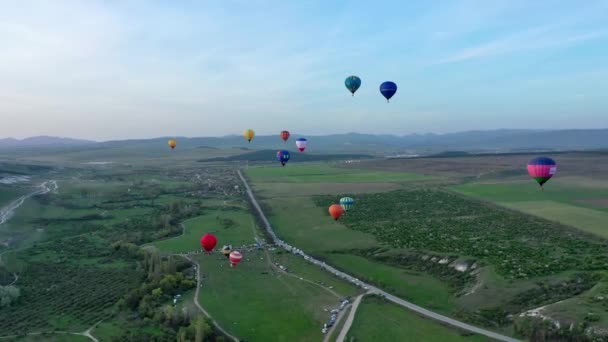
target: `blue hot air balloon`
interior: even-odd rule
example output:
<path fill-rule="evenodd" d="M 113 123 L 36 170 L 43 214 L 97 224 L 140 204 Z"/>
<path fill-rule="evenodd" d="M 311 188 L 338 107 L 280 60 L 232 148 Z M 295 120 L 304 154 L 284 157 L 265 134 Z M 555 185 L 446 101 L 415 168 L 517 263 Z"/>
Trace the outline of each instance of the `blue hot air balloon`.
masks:
<path fill-rule="evenodd" d="M 397 90 L 397 86 L 394 82 L 388 81 L 386 81 L 380 85 L 380 91 L 383 96 L 387 99 L 387 102 L 389 102 L 390 98 L 395 94 Z"/>
<path fill-rule="evenodd" d="M 345 79 L 345 85 L 348 90 L 352 93 L 352 97 L 354 94 L 361 85 L 361 80 L 359 77 L 355 76 L 350 76 Z"/>
<path fill-rule="evenodd" d="M 288 162 L 290 158 L 290 154 L 289 151 L 285 150 L 280 150 L 281 151 L 278 151 L 276 156 L 277 160 L 282 164 L 283 167 Z"/>

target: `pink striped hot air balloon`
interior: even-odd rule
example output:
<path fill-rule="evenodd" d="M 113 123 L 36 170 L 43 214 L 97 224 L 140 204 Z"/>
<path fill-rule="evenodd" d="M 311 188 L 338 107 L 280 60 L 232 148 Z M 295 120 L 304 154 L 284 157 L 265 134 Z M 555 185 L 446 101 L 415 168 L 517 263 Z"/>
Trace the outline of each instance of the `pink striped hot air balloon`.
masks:
<path fill-rule="evenodd" d="M 542 191 L 544 183 L 545 183 L 553 176 L 554 176 L 557 170 L 557 166 L 554 160 L 550 158 L 546 157 L 538 157 L 528 162 L 527 168 L 529 175 L 535 179 L 539 184 Z"/>
<path fill-rule="evenodd" d="M 231 263 L 231 267 L 235 267 L 241 260 L 242 258 L 242 254 L 238 251 L 232 251 L 229 255 L 229 259 Z"/>

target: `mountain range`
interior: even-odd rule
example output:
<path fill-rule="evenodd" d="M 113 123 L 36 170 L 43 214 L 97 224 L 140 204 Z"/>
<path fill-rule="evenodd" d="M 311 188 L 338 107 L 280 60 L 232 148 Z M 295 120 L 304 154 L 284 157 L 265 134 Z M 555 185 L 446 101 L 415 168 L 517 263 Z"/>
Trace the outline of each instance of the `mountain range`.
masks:
<path fill-rule="evenodd" d="M 382 154 L 407 153 L 433 153 L 454 150 L 477 152 L 501 152 L 547 150 L 583 150 L 608 148 L 608 129 L 531 130 L 522 130 L 502 129 L 487 131 L 472 131 L 442 134 L 381 135 L 354 133 L 312 136 L 305 136 L 309 141 L 308 152 L 339 153 L 364 152 Z M 165 147 L 169 137 L 163 137 L 147 139 L 119 140 L 100 142 L 85 140 L 44 136 L 40 136 L 20 140 L 9 138 L 0 140 L 0 149 L 14 148 L 23 149 L 45 148 L 78 150 L 92 148 L 98 149 L 124 147 L 145 148 L 153 148 L 157 145 Z M 286 144 L 282 142 L 278 135 L 256 136 L 250 144 L 241 136 L 235 135 L 220 137 L 171 137 L 178 141 L 178 149 L 206 148 L 221 148 L 278 149 L 294 149 L 294 140 L 302 135 L 294 133 Z"/>

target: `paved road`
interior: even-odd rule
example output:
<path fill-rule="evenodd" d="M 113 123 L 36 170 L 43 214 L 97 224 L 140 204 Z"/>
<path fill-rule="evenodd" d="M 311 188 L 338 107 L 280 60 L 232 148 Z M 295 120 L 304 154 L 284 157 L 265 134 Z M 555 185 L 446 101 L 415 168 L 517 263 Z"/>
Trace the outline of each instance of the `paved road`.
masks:
<path fill-rule="evenodd" d="M 365 294 L 360 294 L 354 301 L 350 312 L 345 323 L 336 340 L 336 342 L 343 342 L 345 339 L 347 334 L 351 327 L 354 320 L 355 314 L 362 299 Z"/>
<path fill-rule="evenodd" d="M 268 233 L 272 238 L 274 243 L 292 253 L 302 256 L 308 261 L 330 272 L 339 277 L 367 290 L 371 293 L 380 295 L 393 302 L 425 316 L 448 324 L 461 329 L 502 341 L 509 342 L 521 342 L 511 337 L 499 334 L 492 331 L 476 327 L 471 325 L 431 311 L 395 296 L 372 285 L 365 283 L 350 275 L 338 270 L 333 267 L 306 254 L 301 250 L 290 245 L 278 238 L 274 232 L 270 223 L 267 219 L 257 201 L 247 181 L 242 174 L 240 170 L 236 170 L 238 175 L 242 181 L 246 188 L 247 193 L 254 207 L 260 216 Z"/>

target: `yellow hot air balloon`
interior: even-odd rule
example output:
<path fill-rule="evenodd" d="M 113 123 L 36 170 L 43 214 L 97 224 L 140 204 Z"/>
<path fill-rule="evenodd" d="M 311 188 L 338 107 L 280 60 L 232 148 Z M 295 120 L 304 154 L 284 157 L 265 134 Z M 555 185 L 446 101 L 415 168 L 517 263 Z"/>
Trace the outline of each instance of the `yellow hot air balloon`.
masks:
<path fill-rule="evenodd" d="M 171 138 L 168 142 L 168 145 L 172 148 L 170 149 L 174 149 L 175 148 L 177 144 L 176 140 L 172 139 Z"/>
<path fill-rule="evenodd" d="M 250 143 L 253 138 L 254 138 L 255 134 L 255 132 L 251 129 L 246 129 L 243 133 L 243 135 Z"/>

